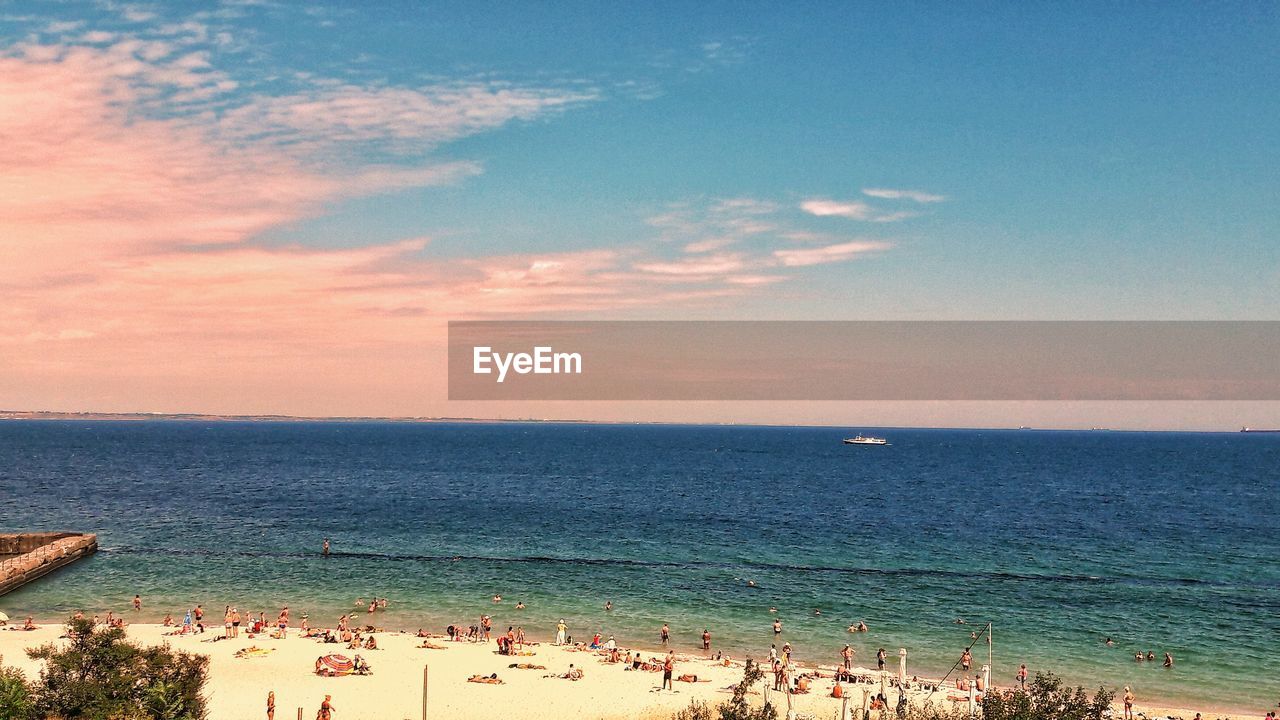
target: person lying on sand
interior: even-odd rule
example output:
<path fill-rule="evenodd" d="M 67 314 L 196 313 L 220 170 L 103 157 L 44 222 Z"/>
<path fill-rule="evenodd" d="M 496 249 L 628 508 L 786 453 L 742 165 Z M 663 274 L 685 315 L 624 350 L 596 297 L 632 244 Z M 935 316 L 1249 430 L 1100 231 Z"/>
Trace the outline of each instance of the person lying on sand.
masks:
<path fill-rule="evenodd" d="M 677 677 L 676 680 L 682 682 L 690 683 L 707 682 L 712 682 L 706 679 L 700 680 L 696 674 L 684 674 Z"/>
<path fill-rule="evenodd" d="M 422 649 L 436 649 L 440 650 L 447 649 L 446 647 L 433 643 L 429 641 L 425 641 L 416 647 Z"/>
<path fill-rule="evenodd" d="M 509 668 L 515 669 L 536 670 L 543 670 L 547 669 L 546 666 L 527 663 L 514 663 L 509 665 Z"/>
<path fill-rule="evenodd" d="M 575 681 L 582 679 L 584 675 L 583 671 L 570 663 L 569 670 L 565 673 L 558 675 L 546 676 L 549 677 L 554 677 L 560 679 L 565 679 Z"/>
<path fill-rule="evenodd" d="M 497 677 L 496 673 L 487 676 L 481 675 L 473 675 L 468 678 L 468 682 L 475 683 L 497 685 L 505 683 Z"/>

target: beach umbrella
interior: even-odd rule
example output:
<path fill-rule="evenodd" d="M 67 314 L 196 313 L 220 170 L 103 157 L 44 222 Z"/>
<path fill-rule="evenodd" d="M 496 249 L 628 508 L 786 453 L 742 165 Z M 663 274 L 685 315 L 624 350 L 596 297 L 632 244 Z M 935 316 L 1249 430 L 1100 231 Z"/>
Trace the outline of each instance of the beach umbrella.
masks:
<path fill-rule="evenodd" d="M 3 612 L 0 612 L 0 622 L 5 622 L 7 623 L 10 619 L 8 615 Z"/>
<path fill-rule="evenodd" d="M 337 654 L 330 654 L 320 657 L 320 671 L 323 672 L 327 670 L 333 674 L 337 674 L 341 675 L 350 674 L 354 669 L 354 664 L 352 660 L 345 655 Z"/>
<path fill-rule="evenodd" d="M 983 687 L 984 693 L 990 691 L 990 666 L 985 664 L 982 668 L 983 678 Z"/>
<path fill-rule="evenodd" d="M 976 713 L 976 707 L 975 696 L 976 690 L 974 684 L 969 684 L 968 696 L 967 700 L 969 716 L 974 717 Z"/>
<path fill-rule="evenodd" d="M 899 665 L 898 678 L 900 687 L 905 687 L 906 681 L 906 668 L 907 650 L 904 648 L 900 648 L 899 653 Z"/>

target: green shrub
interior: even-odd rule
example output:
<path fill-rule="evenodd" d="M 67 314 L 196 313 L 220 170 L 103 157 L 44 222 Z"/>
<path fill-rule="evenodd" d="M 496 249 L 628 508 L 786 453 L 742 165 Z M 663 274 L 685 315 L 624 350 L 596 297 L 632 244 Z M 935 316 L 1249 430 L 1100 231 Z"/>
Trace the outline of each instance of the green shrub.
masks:
<path fill-rule="evenodd" d="M 731 698 L 718 707 L 719 720 L 777 720 L 777 712 L 771 703 L 765 702 L 762 706 L 753 707 L 747 699 L 750 689 L 763 678 L 764 674 L 758 664 L 748 662 L 741 681 L 734 687 Z M 673 716 L 673 720 L 713 720 L 715 715 L 705 702 L 692 701 L 690 705 Z"/>
<path fill-rule="evenodd" d="M 208 711 L 202 693 L 207 674 L 207 658 L 162 646 L 140 647 L 127 641 L 122 628 L 97 628 L 87 619 L 72 619 L 66 626 L 69 643 L 66 649 L 52 643 L 27 651 L 31 657 L 45 662 L 40 681 L 34 689 L 36 717 L 61 717 L 67 720 L 100 720 L 104 718 L 127 720 L 204 720 Z"/>
<path fill-rule="evenodd" d="M 1051 673 L 1045 674 L 1038 673 L 1025 691 L 1018 690 L 1008 695 L 996 692 L 990 693 L 983 703 L 983 720 L 1102 720 L 1108 712 L 1114 695 L 1101 688 L 1091 699 L 1082 687 L 1072 688 L 1064 686 L 1062 680 Z"/>
<path fill-rule="evenodd" d="M 0 720 L 31 720 L 34 716 L 34 702 L 31 688 L 22 672 L 15 668 L 0 667 Z"/>

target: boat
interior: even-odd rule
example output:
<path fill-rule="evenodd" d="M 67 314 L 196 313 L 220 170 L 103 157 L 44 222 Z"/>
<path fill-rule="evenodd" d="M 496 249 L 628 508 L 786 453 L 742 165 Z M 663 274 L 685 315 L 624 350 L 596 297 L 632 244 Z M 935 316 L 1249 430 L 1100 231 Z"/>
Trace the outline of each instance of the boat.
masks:
<path fill-rule="evenodd" d="M 865 437 L 860 434 L 858 436 L 851 438 L 847 438 L 843 440 L 844 444 L 877 445 L 888 445 L 887 440 L 883 438 L 869 437 Z"/>
<path fill-rule="evenodd" d="M 1241 428 L 1240 432 L 1245 433 L 1280 433 L 1280 429 L 1263 429 L 1251 428 L 1246 426 Z"/>

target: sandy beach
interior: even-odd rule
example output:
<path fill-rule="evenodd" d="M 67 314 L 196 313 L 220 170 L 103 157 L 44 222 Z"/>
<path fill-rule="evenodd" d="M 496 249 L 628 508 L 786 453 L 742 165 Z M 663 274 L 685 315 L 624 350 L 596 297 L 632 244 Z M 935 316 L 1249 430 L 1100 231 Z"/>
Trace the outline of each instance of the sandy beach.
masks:
<path fill-rule="evenodd" d="M 422 690 L 424 667 L 428 678 L 428 717 L 467 720 L 581 718 L 608 720 L 616 718 L 665 718 L 697 699 L 713 705 L 729 697 L 728 688 L 742 678 L 743 658 L 732 658 L 729 664 L 678 652 L 675 675 L 694 674 L 699 683 L 676 682 L 675 691 L 658 691 L 662 673 L 625 670 L 622 663 L 609 663 L 598 653 L 543 643 L 526 646 L 527 656 L 497 655 L 495 643 L 450 642 L 445 638 L 424 639 L 405 632 L 377 632 L 378 650 L 347 650 L 342 644 L 326 644 L 294 634 L 281 641 L 263 634 L 213 641 L 221 632 L 182 636 L 166 635 L 174 629 L 148 623 L 128 626 L 129 639 L 142 644 L 161 644 L 209 656 L 210 677 L 206 689 L 212 720 L 265 717 L 267 694 L 275 692 L 278 718 L 313 718 L 325 694 L 330 695 L 338 720 L 416 720 L 422 716 Z M 0 630 L 0 657 L 5 665 L 20 667 L 31 679 L 39 675 L 39 663 L 28 658 L 24 649 L 57 640 L 64 630 L 58 623 L 45 623 L 37 631 Z M 799 717 L 838 718 L 842 701 L 831 697 L 830 667 L 814 682 L 810 693 L 791 698 Z M 316 657 L 330 653 L 362 656 L 373 669 L 368 676 L 320 677 L 313 672 Z M 1144 706 L 1140 700 L 1137 710 L 1147 718 L 1194 717 L 1195 710 Z M 879 691 L 876 685 L 845 685 L 850 708 L 862 707 L 864 690 Z M 468 682 L 468 677 L 497 673 L 501 686 Z M 574 681 L 554 677 L 568 672 L 571 664 L 583 671 L 584 678 Z M 1205 717 L 1243 720 L 1245 713 L 1205 713 Z M 932 696 L 938 704 L 959 693 L 942 690 Z M 255 647 L 266 651 L 238 658 L 237 651 Z M 543 665 L 546 669 L 513 669 L 512 663 Z M 912 692 L 912 703 L 921 702 L 927 692 Z M 785 705 L 785 697 L 772 694 L 773 702 Z M 663 654 L 647 648 L 645 658 Z"/>

